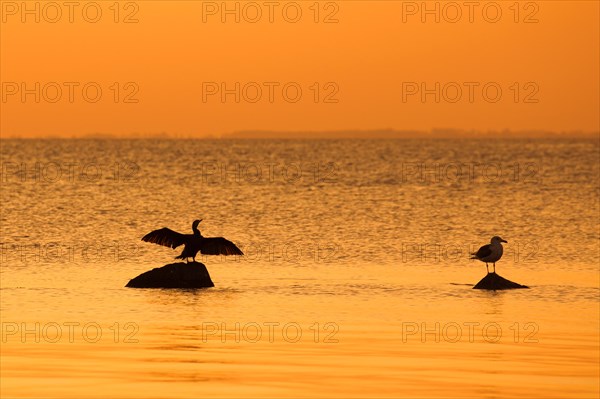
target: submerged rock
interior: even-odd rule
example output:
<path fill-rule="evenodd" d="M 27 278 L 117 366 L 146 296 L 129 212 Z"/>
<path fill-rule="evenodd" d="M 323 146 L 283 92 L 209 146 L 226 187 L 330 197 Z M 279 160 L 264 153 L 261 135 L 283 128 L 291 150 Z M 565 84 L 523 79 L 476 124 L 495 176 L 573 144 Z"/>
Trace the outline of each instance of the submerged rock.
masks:
<path fill-rule="evenodd" d="M 179 262 L 171 264 L 145 272 L 134 278 L 127 283 L 126 287 L 135 288 L 200 288 L 215 287 L 204 264 L 196 262 L 186 263 Z"/>
<path fill-rule="evenodd" d="M 474 286 L 473 289 L 497 290 L 514 289 L 525 289 L 529 288 L 529 287 L 513 282 L 504 278 L 500 276 L 494 272 L 488 273 L 485 277 Z"/>

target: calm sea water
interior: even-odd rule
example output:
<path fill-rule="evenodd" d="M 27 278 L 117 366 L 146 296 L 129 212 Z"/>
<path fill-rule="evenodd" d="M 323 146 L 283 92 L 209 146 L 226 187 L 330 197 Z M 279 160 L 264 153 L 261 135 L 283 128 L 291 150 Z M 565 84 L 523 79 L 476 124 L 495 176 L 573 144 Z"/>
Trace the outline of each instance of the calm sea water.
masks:
<path fill-rule="evenodd" d="M 2 397 L 447 397 L 597 397 L 599 393 L 599 142 L 576 140 L 497 140 L 184 141 L 154 140 L 1 140 L 1 281 L 0 288 Z M 201 231 L 206 236 L 225 236 L 245 251 L 246 257 L 203 257 L 216 287 L 203 290 L 145 290 L 124 288 L 127 281 L 140 273 L 171 262 L 180 252 L 139 241 L 146 232 L 165 226 L 188 234 L 195 218 L 202 218 Z M 485 266 L 467 255 L 499 234 L 508 241 L 497 273 L 532 289 L 485 293 L 470 288 L 485 275 Z"/>

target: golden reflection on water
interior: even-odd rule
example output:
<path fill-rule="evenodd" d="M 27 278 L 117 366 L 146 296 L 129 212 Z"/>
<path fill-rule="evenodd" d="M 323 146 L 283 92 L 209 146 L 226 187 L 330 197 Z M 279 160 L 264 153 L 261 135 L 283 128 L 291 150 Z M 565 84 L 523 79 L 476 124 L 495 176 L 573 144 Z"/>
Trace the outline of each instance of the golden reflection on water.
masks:
<path fill-rule="evenodd" d="M 203 291 L 157 290 L 128 290 L 87 294 L 90 303 L 103 296 L 111 311 L 100 309 L 95 317 L 85 317 L 86 302 L 70 304 L 81 325 L 74 327 L 74 342 L 70 343 L 65 326 L 59 343 L 47 342 L 55 337 L 52 329 L 36 334 L 7 334 L 6 323 L 18 315 L 12 311 L 3 315 L 2 370 L 2 396 L 69 397 L 283 397 L 515 397 L 594 396 L 598 391 L 598 331 L 597 304 L 580 302 L 576 313 L 572 311 L 573 304 L 530 299 L 539 288 L 517 292 L 477 292 L 462 284 L 435 283 L 429 289 L 422 283 L 428 272 L 374 267 L 366 269 L 372 277 L 360 281 L 346 279 L 340 267 L 322 271 L 324 276 L 335 274 L 334 286 L 363 285 L 373 289 L 333 295 L 325 294 L 286 295 L 285 286 L 293 289 L 298 281 L 282 280 L 280 292 L 259 287 L 272 282 L 258 280 L 255 292 L 232 289 L 236 278 L 220 276 L 219 287 Z M 31 331 L 35 322 L 66 324 L 68 318 L 29 319 L 26 310 L 22 316 Z M 103 337 L 94 343 L 96 327 L 89 330 L 87 338 L 83 333 L 84 320 L 100 325 Z M 41 293 L 21 293 L 20 301 L 25 304 L 38 301 Z M 253 267 L 239 266 L 237 278 L 252 277 Z M 390 289 L 400 284 L 415 287 L 411 292 Z M 448 271 L 439 280 L 453 280 L 457 271 Z M 140 330 L 126 328 L 127 321 L 136 325 Z"/>
<path fill-rule="evenodd" d="M 0 396 L 5 397 L 226 397 L 599 397 L 599 286 L 596 256 L 598 252 L 598 145 L 594 142 L 456 141 L 418 141 L 236 142 L 223 147 L 222 142 L 120 142 L 88 141 L 9 142 L 2 145 L 2 162 L 92 162 L 103 165 L 134 161 L 139 167 L 138 181 L 51 182 L 8 177 L 3 183 L 1 224 L 0 315 L 2 324 Z M 178 230 L 197 217 L 206 218 L 206 235 L 226 237 L 257 250 L 243 259 L 204 259 L 216 287 L 204 290 L 140 290 L 123 288 L 130 278 L 171 261 L 176 252 L 139 242 L 142 234 L 165 225 Z M 218 164 L 319 163 L 335 162 L 339 169 L 335 181 L 217 182 L 188 185 L 202 172 L 198 159 Z M 514 181 L 512 174 L 502 181 L 405 181 L 399 171 L 403 165 L 429 161 L 454 165 L 492 162 L 495 166 L 536 165 L 539 179 Z M 484 275 L 485 265 L 468 260 L 468 248 L 487 242 L 492 232 L 507 238 L 506 254 L 498 264 L 498 274 L 532 288 L 505 292 L 483 292 L 470 289 Z M 78 248 L 68 256 L 48 256 L 34 245 L 54 244 L 62 248 Z M 430 248 L 459 249 L 458 254 L 416 252 L 412 249 L 425 244 Z M 80 249 L 95 243 L 108 250 L 91 259 Z M 68 325 L 75 329 L 70 343 Z M 57 325 L 62 336 L 54 342 Z M 261 336 L 251 335 L 259 326 Z"/>

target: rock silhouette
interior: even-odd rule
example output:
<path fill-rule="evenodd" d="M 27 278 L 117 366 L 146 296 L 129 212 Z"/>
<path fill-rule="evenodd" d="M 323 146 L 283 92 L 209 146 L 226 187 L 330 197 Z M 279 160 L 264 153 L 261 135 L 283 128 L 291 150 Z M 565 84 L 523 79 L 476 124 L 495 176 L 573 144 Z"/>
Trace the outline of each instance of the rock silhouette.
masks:
<path fill-rule="evenodd" d="M 500 276 L 494 272 L 489 273 L 472 288 L 474 289 L 495 290 L 518 289 L 528 289 L 529 287 L 513 282 L 504 278 Z"/>
<path fill-rule="evenodd" d="M 132 279 L 127 283 L 126 287 L 135 288 L 202 288 L 215 287 L 204 264 L 196 262 L 186 263 L 181 262 L 166 265 L 162 267 L 153 269 L 142 274 Z"/>

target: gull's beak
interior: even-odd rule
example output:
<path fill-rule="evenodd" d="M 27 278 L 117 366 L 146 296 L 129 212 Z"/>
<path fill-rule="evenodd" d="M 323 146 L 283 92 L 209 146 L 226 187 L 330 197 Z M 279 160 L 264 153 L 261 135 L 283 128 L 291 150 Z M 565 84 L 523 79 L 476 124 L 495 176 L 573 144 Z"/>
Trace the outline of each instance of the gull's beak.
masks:
<path fill-rule="evenodd" d="M 508 243 L 506 240 L 502 239 L 499 241 L 506 243 Z"/>

